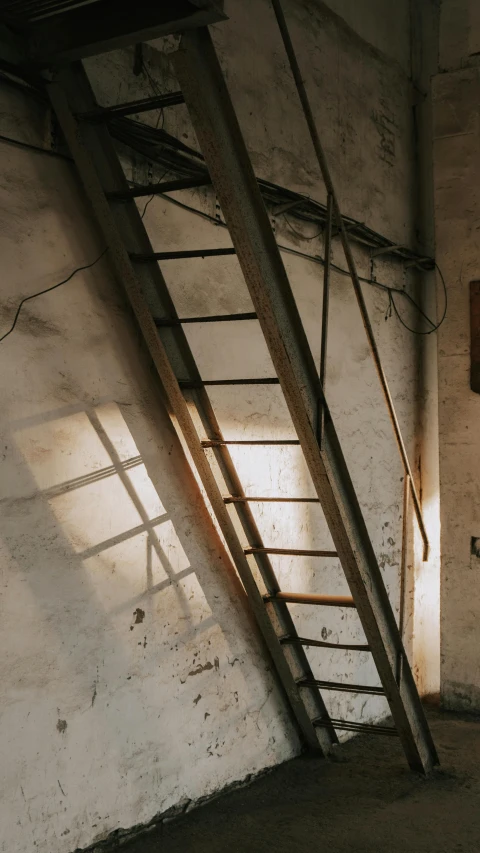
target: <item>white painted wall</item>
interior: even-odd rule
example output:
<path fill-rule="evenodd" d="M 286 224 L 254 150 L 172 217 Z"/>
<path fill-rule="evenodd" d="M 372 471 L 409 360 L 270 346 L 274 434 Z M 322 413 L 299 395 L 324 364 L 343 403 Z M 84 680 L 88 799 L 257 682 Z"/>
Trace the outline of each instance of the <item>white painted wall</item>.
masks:
<path fill-rule="evenodd" d="M 15 333 L 2 343 L 1 628 L 1 851 L 71 851 L 116 828 L 140 823 L 184 800 L 198 798 L 294 754 L 298 745 L 244 604 L 243 595 L 213 530 L 165 412 L 157 403 L 149 372 L 138 354 L 137 337 L 105 262 L 24 308 Z M 2 147 L 2 257 L 4 261 L 2 328 L 8 326 L 19 298 L 48 286 L 100 253 L 69 164 L 6 146 Z M 17 109 L 14 100 L 2 93 L 7 110 Z"/>
<path fill-rule="evenodd" d="M 1 549 L 2 592 L 0 705 L 2 713 L 1 851 L 68 853 L 118 829 L 141 823 L 183 801 L 197 799 L 297 753 L 299 745 L 236 580 L 209 519 L 145 363 L 122 298 L 105 261 L 24 308 L 15 333 L 1 344 L 2 369 L 1 446 L 3 459 Z M 409 80 L 406 72 L 389 54 L 405 54 L 405 31 L 398 27 L 388 45 L 382 21 L 374 51 L 319 4 L 294 2 L 285 5 L 345 211 L 397 241 L 411 243 L 414 227 L 410 192 L 414 178 Z M 328 372 L 328 397 L 394 607 L 398 612 L 403 473 L 348 279 L 334 275 Z M 7 328 L 20 298 L 50 285 L 102 251 L 69 163 L 2 145 L 2 327 Z M 268 2 L 229 2 L 230 20 L 213 31 L 258 176 L 325 199 Z M 392 318 L 384 320 L 388 302 L 384 292 L 365 285 L 365 293 L 411 458 L 415 461 L 419 397 L 417 341 Z M 164 271 L 180 314 L 248 310 L 251 303 L 233 258 L 169 263 Z M 190 329 L 189 336 L 204 378 L 269 375 L 271 370 L 264 344 L 247 323 L 235 329 Z M 230 437 L 288 436 L 292 427 L 276 389 L 239 391 L 211 393 L 224 431 Z M 234 454 L 248 492 L 287 496 L 311 494 L 308 476 L 295 450 L 250 451 Z M 145 219 L 156 249 L 228 245 L 226 232 L 157 199 L 149 205 Z M 318 507 L 266 507 L 257 512 L 261 529 L 269 545 L 317 548 L 329 543 Z M 102 103 L 148 94 L 146 81 L 132 76 L 132 52 L 118 52 L 89 63 Z M 316 358 L 319 350 L 321 267 L 286 254 L 284 258 Z M 338 564 L 279 558 L 274 563 L 284 588 L 329 593 L 347 591 Z M 39 144 L 49 129 L 44 115 L 19 95 L 2 90 L 1 132 Z M 300 633 L 335 640 L 362 639 L 356 615 L 294 610 Z M 311 664 L 322 677 L 374 683 L 376 674 L 368 656 L 317 652 Z M 328 703 L 334 715 L 366 720 L 381 719 L 387 707 L 380 698 L 329 694 Z M 282 220 L 275 222 L 279 241 L 308 252 L 322 252 L 321 239 L 299 240 Z M 377 279 L 402 286 L 404 271 L 393 261 L 375 261 Z M 167 111 L 165 127 L 194 142 L 184 110 Z M 172 84 L 162 54 L 148 50 L 149 68 L 166 91 Z M 212 193 L 202 189 L 189 200 L 210 214 L 216 210 Z M 413 602 L 409 601 L 406 641 L 413 646 Z M 356 249 L 361 274 L 370 275 L 370 258 Z M 410 595 L 414 558 L 409 544 Z M 311 238 L 316 231 L 291 222 Z M 136 177 L 146 177 L 146 167 L 136 166 Z"/>
<path fill-rule="evenodd" d="M 480 446 L 479 431 L 480 397 L 470 390 L 470 339 L 469 282 L 480 278 L 479 198 L 480 162 L 480 16 L 477 2 L 447 0 L 442 6 L 440 53 L 440 66 L 451 69 L 434 79 L 435 167 L 437 257 L 446 279 L 448 291 L 448 313 L 439 335 L 439 379 L 442 575 L 441 625 L 442 629 L 442 700 L 446 707 L 465 710 L 480 710 L 480 662 L 478 652 L 480 637 L 480 605 L 479 558 L 471 554 L 471 538 L 477 538 L 480 527 L 480 497 L 477 473 L 477 463 Z M 439 303 L 442 296 L 439 282 Z"/>

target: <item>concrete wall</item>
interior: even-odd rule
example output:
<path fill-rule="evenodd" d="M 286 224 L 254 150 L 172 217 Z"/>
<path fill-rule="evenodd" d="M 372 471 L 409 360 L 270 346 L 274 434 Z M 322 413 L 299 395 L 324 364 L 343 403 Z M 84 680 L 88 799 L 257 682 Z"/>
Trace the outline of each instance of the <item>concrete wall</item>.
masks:
<path fill-rule="evenodd" d="M 480 11 L 477 3 L 445 1 L 442 5 L 440 49 L 440 74 L 434 79 L 435 169 L 437 259 L 445 277 L 448 293 L 448 310 L 446 319 L 439 333 L 439 374 L 442 576 L 441 626 L 442 652 L 442 700 L 447 707 L 470 710 L 480 709 L 480 666 L 478 652 L 480 637 L 480 606 L 479 559 L 472 552 L 472 538 L 478 538 L 480 527 L 480 498 L 477 473 L 477 463 L 480 446 L 479 429 L 480 397 L 470 390 L 469 282 L 480 278 L 479 195 L 480 167 Z M 443 300 L 442 286 L 439 281 L 439 305 Z"/>
<path fill-rule="evenodd" d="M 419 335 L 421 402 L 419 417 L 419 431 L 418 454 L 420 471 L 422 511 L 429 538 L 429 561 L 423 561 L 419 553 L 415 568 L 414 591 L 415 607 L 412 657 L 414 661 L 418 685 L 423 695 L 438 699 L 440 680 L 440 504 L 438 426 L 438 370 L 436 333 Z M 439 25 L 438 0 L 411 4 L 411 70 L 414 92 L 412 107 L 416 133 L 416 179 L 412 202 L 416 211 L 416 244 L 418 251 L 435 258 L 435 237 L 433 175 L 433 130 L 431 77 L 438 71 L 438 33 Z M 436 292 L 436 272 L 421 275 L 418 282 L 418 297 L 425 313 L 434 321 L 438 319 Z M 423 333 L 433 327 L 423 322 L 419 328 Z"/>
<path fill-rule="evenodd" d="M 94 269 L 24 307 L 15 332 L 2 343 L 2 593 L 0 702 L 2 714 L 1 848 L 5 851 L 64 853 L 210 793 L 297 753 L 299 744 L 238 586 L 163 408 L 118 288 L 104 259 Z M 289 3 L 285 5 L 345 211 L 402 244 L 415 240 L 415 211 L 410 199 L 416 172 L 408 59 L 408 3 L 372 2 L 360 23 L 353 4 Z M 327 393 L 392 602 L 398 615 L 402 530 L 403 473 L 349 281 L 336 274 L 333 281 Z M 59 281 L 75 267 L 96 258 L 102 250 L 69 163 L 4 145 L 1 170 L 4 274 L 1 327 L 8 328 L 19 299 Z M 230 20 L 213 31 L 258 176 L 325 199 L 269 3 L 230 1 Z M 366 284 L 365 293 L 411 458 L 417 462 L 420 393 L 418 341 L 388 315 L 387 294 Z M 164 272 L 181 315 L 249 310 L 250 302 L 234 258 L 170 263 Z M 193 328 L 188 332 L 204 378 L 272 375 L 267 352 L 251 323 L 234 329 Z M 289 437 L 292 426 L 277 391 L 211 393 L 223 430 L 230 437 Z M 311 483 L 295 449 L 239 452 L 235 455 L 247 492 L 286 496 L 311 495 Z M 156 249 L 228 245 L 225 231 L 156 198 L 144 216 Z M 317 506 L 260 507 L 257 518 L 267 543 L 282 547 L 312 548 L 329 546 L 328 534 Z M 149 95 L 147 80 L 132 76 L 133 52 L 123 51 L 88 62 L 101 103 Z M 284 259 L 317 359 L 321 313 L 321 267 L 286 253 Z M 337 563 L 280 558 L 274 564 L 284 588 L 330 593 L 347 591 Z M 2 89 L 2 132 L 40 145 L 48 136 L 48 116 L 18 95 Z M 301 634 L 338 641 L 363 639 L 357 616 L 296 609 L 293 613 Z M 312 668 L 323 677 L 376 684 L 376 674 L 368 655 L 311 653 Z M 333 715 L 368 721 L 383 718 L 387 707 L 381 698 L 330 694 L 327 699 Z M 322 253 L 321 236 L 292 218 L 290 223 L 306 237 L 295 237 L 284 219 L 275 222 L 279 242 L 309 253 Z M 150 71 L 165 91 L 174 85 L 160 44 L 145 51 Z M 414 634 L 413 579 L 413 519 L 409 516 L 407 641 L 411 651 Z M 373 264 L 373 274 L 388 284 L 413 284 L 398 263 L 384 259 Z M 191 144 L 195 140 L 184 109 L 165 112 L 165 128 Z M 215 215 L 215 196 L 203 189 L 181 199 Z M 161 176 L 142 163 L 125 162 L 137 180 Z M 361 274 L 371 276 L 372 267 L 367 251 L 356 249 Z M 420 683 L 429 658 L 418 646 Z"/>

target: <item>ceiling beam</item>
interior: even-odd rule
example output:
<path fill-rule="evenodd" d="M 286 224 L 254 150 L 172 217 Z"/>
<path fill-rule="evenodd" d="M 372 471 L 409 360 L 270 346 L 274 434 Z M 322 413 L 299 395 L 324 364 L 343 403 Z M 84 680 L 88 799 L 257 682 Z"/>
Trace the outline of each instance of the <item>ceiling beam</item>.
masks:
<path fill-rule="evenodd" d="M 40 67 L 44 67 L 66 61 L 72 61 L 151 40 L 167 35 L 210 24 L 226 19 L 222 0 L 138 0 L 134 3 L 119 3 L 115 0 L 101 0 L 39 21 L 32 25 L 27 35 L 27 50 L 30 60 Z"/>

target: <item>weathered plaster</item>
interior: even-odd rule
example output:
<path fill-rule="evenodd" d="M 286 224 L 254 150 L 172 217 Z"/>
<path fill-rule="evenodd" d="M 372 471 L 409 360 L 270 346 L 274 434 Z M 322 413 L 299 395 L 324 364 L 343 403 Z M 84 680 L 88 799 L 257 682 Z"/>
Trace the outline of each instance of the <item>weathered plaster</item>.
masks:
<path fill-rule="evenodd" d="M 243 595 L 216 538 L 165 411 L 155 401 L 155 388 L 139 354 L 136 335 L 104 261 L 96 268 L 27 306 L 15 332 L 2 344 L 1 627 L 3 654 L 1 668 L 2 745 L 1 850 L 66 852 L 120 826 L 136 825 L 185 798 L 194 799 L 294 754 L 298 745 L 244 604 Z M 93 236 L 70 165 L 5 146 L 1 163 L 9 182 L 3 197 L 9 216 L 2 238 L 5 299 L 1 324 L 10 323 L 18 298 L 63 278 L 72 268 L 96 257 L 101 247 Z"/>
<path fill-rule="evenodd" d="M 472 541 L 480 527 L 480 497 L 476 467 L 479 447 L 478 428 L 480 412 L 480 397 L 470 390 L 469 282 L 480 277 L 479 255 L 480 251 L 479 225 L 480 73 L 478 65 L 480 45 L 480 20 L 478 4 L 469 0 L 444 0 L 440 25 L 440 69 L 451 69 L 434 78 L 435 183 L 437 258 L 446 278 L 448 293 L 448 313 L 438 339 L 439 381 L 439 411 L 442 579 L 441 620 L 442 673 L 441 690 L 443 703 L 448 707 L 466 710 L 478 710 L 480 706 L 480 666 L 478 657 L 480 609 L 479 559 L 472 551 Z"/>

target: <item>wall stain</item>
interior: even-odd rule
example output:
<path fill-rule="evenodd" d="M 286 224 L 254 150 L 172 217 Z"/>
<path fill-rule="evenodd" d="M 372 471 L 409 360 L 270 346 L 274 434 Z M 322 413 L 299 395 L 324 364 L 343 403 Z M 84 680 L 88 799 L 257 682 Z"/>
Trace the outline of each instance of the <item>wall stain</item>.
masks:
<path fill-rule="evenodd" d="M 393 555 L 384 552 L 379 554 L 378 561 L 380 568 L 384 569 L 387 565 L 392 567 L 400 565 L 398 561 L 394 559 Z"/>
<path fill-rule="evenodd" d="M 204 671 L 208 670 L 212 670 L 214 668 L 212 663 L 209 660 L 205 665 L 200 664 L 193 670 L 191 670 L 188 674 L 188 676 L 193 676 L 199 674 Z"/>
<path fill-rule="evenodd" d="M 188 676 L 193 676 L 199 674 L 204 671 L 213 669 L 218 670 L 219 668 L 219 658 L 215 656 L 213 665 L 209 660 L 205 665 L 200 664 L 193 670 L 188 673 Z"/>
<path fill-rule="evenodd" d="M 62 331 L 50 321 L 44 319 L 39 316 L 34 314 L 27 309 L 22 309 L 16 325 L 16 330 L 33 336 L 34 337 L 62 336 Z M 9 312 L 2 310 L 2 320 Z"/>
<path fill-rule="evenodd" d="M 63 733 L 62 734 L 66 731 L 67 727 L 67 721 L 65 720 L 58 719 L 57 722 L 56 727 L 59 733 Z"/>
<path fill-rule="evenodd" d="M 379 143 L 377 150 L 379 157 L 390 166 L 394 166 L 396 154 L 395 147 L 397 124 L 394 116 L 386 104 L 385 101 L 381 100 L 381 109 L 371 111 L 371 118 L 376 128 L 379 135 Z"/>
<path fill-rule="evenodd" d="M 139 624 L 143 622 L 145 617 L 145 611 L 140 608 L 138 608 L 134 611 L 133 615 L 135 619 L 134 624 Z"/>

